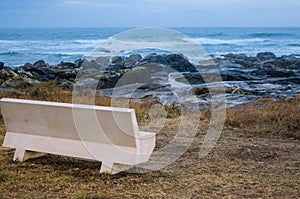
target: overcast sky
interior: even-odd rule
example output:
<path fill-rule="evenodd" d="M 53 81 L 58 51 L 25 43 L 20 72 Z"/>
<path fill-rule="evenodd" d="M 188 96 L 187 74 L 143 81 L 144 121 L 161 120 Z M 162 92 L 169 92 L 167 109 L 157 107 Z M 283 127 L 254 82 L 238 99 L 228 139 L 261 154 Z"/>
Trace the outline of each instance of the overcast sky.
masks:
<path fill-rule="evenodd" d="M 0 0 L 0 27 L 151 27 L 182 27 L 237 26 L 300 26 L 300 0 L 126 0 L 43 0 Z"/>

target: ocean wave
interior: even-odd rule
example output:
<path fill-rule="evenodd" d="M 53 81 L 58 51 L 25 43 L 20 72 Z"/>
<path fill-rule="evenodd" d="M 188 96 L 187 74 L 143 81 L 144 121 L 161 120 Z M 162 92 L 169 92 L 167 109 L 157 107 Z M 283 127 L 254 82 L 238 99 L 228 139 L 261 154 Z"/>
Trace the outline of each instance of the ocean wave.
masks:
<path fill-rule="evenodd" d="M 193 38 L 192 40 L 199 44 L 204 45 L 235 45 L 233 44 L 240 45 L 259 42 L 265 42 L 269 40 L 259 38 L 245 39 L 238 39 L 224 40 L 220 39 L 202 38 Z M 191 39 L 186 39 L 189 40 Z"/>
<path fill-rule="evenodd" d="M 82 44 L 92 44 L 96 45 L 102 43 L 106 41 L 106 39 L 89 39 L 91 40 L 85 39 L 78 39 L 73 41 L 75 42 L 73 43 Z"/>
<path fill-rule="evenodd" d="M 287 44 L 287 46 L 292 47 L 300 47 L 300 44 L 298 43 L 296 44 Z"/>
<path fill-rule="evenodd" d="M 21 54 L 18 52 L 2 52 L 1 54 L 0 52 L 0 56 L 13 56 Z"/>
<path fill-rule="evenodd" d="M 289 37 L 293 36 L 293 34 L 287 33 L 251 33 L 253 34 L 248 34 L 247 37 L 253 38 L 251 37 L 259 38 L 263 38 L 278 37 Z"/>

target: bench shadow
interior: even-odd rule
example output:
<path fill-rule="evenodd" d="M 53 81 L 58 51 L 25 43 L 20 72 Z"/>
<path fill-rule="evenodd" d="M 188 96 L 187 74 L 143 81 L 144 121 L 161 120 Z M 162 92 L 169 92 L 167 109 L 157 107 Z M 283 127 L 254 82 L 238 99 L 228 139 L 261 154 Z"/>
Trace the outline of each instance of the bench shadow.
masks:
<path fill-rule="evenodd" d="M 26 164 L 30 165 L 32 164 L 40 166 L 41 168 L 48 172 L 53 172 L 61 174 L 68 175 L 78 178 L 82 178 L 84 177 L 88 178 L 92 176 L 102 177 L 112 179 L 116 179 L 133 176 L 137 176 L 136 177 L 145 175 L 146 173 L 136 172 L 134 167 L 128 170 L 122 171 L 118 173 L 113 175 L 106 173 L 100 173 L 101 162 L 93 161 L 82 159 L 70 157 L 55 155 L 51 154 L 47 154 L 47 155 L 40 157 L 32 159 L 26 160 Z M 26 167 L 28 166 L 23 165 Z"/>

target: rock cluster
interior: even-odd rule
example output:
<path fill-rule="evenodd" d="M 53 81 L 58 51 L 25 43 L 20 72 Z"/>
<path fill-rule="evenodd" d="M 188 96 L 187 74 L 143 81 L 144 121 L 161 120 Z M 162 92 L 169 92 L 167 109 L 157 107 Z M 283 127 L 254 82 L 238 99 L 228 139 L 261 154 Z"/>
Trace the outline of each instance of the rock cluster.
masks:
<path fill-rule="evenodd" d="M 125 87 L 131 84 L 138 83 L 140 84 L 134 95 L 129 96 L 139 98 L 163 96 L 167 96 L 171 94 L 170 87 L 175 86 L 174 82 L 186 84 L 190 89 L 193 87 L 192 93 L 200 96 L 208 93 L 209 83 L 221 81 L 215 76 L 220 75 L 226 86 L 226 93 L 235 94 L 251 94 L 259 96 L 269 95 L 280 90 L 290 91 L 295 94 L 300 93 L 300 58 L 296 55 L 289 55 L 277 57 L 272 53 L 268 52 L 262 53 L 258 53 L 256 57 L 250 57 L 244 54 L 227 54 L 221 57 L 213 58 L 210 61 L 197 64 L 192 64 L 184 55 L 178 54 L 159 54 L 153 53 L 143 57 L 138 54 L 134 54 L 127 57 L 116 56 L 109 59 L 105 57 L 99 57 L 93 60 L 78 60 L 73 63 L 69 62 L 62 62 L 56 65 L 49 65 L 45 61 L 40 60 L 32 64 L 28 63 L 18 67 L 5 67 L 3 62 L 0 62 L 0 84 L 2 89 L 20 88 L 24 88 L 31 85 L 37 85 L 43 82 L 54 82 L 56 85 L 65 89 L 72 89 L 75 81 L 77 86 L 90 87 L 94 87 L 98 89 L 107 89 L 101 93 L 111 94 L 111 89 L 115 87 Z M 181 74 L 176 76 L 172 77 L 175 72 Z M 262 88 L 260 85 L 266 85 Z"/>

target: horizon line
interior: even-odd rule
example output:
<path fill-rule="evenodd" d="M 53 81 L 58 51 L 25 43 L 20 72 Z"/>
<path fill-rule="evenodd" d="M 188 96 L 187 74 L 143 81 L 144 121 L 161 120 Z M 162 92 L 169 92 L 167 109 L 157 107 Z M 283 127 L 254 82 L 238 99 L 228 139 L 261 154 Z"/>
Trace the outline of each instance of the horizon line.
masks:
<path fill-rule="evenodd" d="M 1 28 L 43 28 L 41 29 L 52 28 L 60 29 L 67 28 L 75 28 L 73 29 L 80 28 L 123 28 L 128 28 L 132 29 L 143 28 L 300 28 L 300 24 L 299 26 L 80 26 L 64 26 L 66 27 L 60 26 L 53 26 L 49 27 L 45 26 L 44 27 L 40 26 L 8 26 L 0 27 Z"/>

